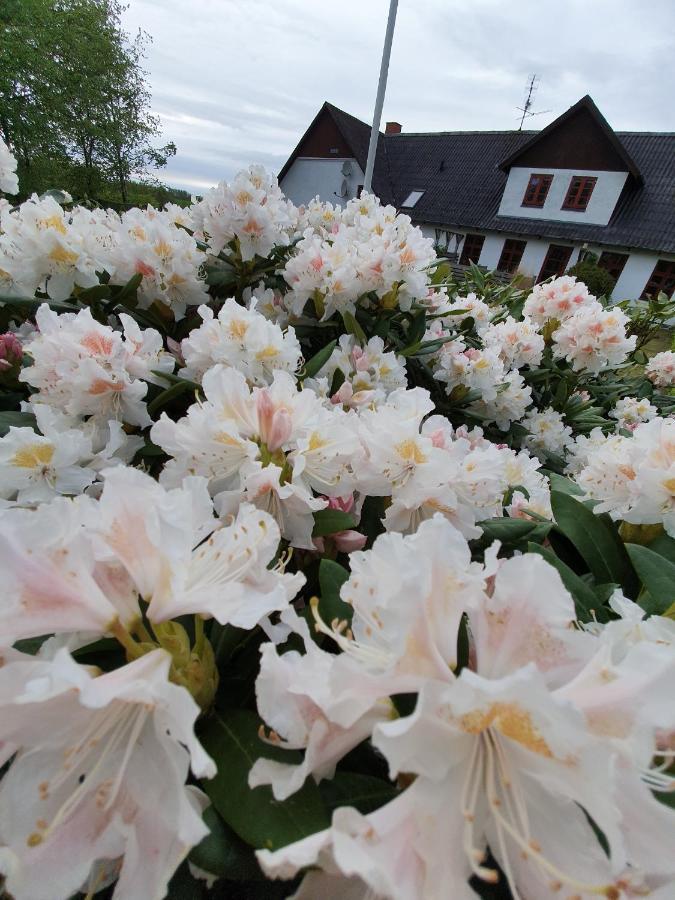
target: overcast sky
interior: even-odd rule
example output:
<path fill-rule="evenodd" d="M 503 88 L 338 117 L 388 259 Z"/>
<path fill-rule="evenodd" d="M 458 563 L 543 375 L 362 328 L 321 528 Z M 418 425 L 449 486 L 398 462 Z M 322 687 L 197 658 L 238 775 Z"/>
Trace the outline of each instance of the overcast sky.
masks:
<path fill-rule="evenodd" d="M 167 182 L 197 193 L 255 161 L 277 172 L 325 99 L 368 122 L 372 115 L 389 1 L 383 0 L 130 0 L 123 22 L 130 32 L 142 27 L 153 36 L 147 61 L 154 111 L 160 116 L 165 139 L 176 142 L 179 152 L 160 176 Z M 669 0 L 519 0 L 400 0 L 383 118 L 401 122 L 405 131 L 516 129 L 529 74 L 537 73 L 541 79 L 533 109 L 547 111 L 528 121 L 530 128 L 542 128 L 588 92 L 615 130 L 675 131 L 675 103 L 672 78 L 675 53 L 675 2 Z"/>

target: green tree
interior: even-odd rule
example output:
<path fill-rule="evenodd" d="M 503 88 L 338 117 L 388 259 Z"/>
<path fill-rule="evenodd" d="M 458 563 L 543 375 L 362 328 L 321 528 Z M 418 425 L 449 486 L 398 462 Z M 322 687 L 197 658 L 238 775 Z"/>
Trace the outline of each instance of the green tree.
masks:
<path fill-rule="evenodd" d="M 64 187 L 78 197 L 108 195 L 114 185 L 114 197 L 126 201 L 130 178 L 149 179 L 149 169 L 161 168 L 175 151 L 173 143 L 157 149 L 152 143 L 159 130 L 159 120 L 150 113 L 150 95 L 142 65 L 148 37 L 140 31 L 132 40 L 121 25 L 122 6 L 118 0 L 3 0 L 0 15 L 0 130 L 15 149 L 20 163 L 19 173 L 23 194 L 53 186 Z"/>

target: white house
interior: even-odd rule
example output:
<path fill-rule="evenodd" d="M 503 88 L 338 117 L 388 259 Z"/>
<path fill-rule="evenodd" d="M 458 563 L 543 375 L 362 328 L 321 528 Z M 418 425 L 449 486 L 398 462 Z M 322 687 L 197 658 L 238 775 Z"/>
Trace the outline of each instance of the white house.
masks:
<path fill-rule="evenodd" d="M 613 299 L 633 299 L 663 290 L 671 296 L 675 290 L 675 133 L 614 132 L 589 97 L 583 98 L 542 131 L 404 133 L 398 123 L 390 122 L 379 139 L 372 190 L 407 214 L 451 257 L 509 273 L 521 272 L 538 280 L 565 272 L 585 247 L 598 255 L 600 264 L 616 278 Z M 297 205 L 315 197 L 341 203 L 361 193 L 371 127 L 330 104 L 325 102 L 278 176 L 283 190 Z"/>

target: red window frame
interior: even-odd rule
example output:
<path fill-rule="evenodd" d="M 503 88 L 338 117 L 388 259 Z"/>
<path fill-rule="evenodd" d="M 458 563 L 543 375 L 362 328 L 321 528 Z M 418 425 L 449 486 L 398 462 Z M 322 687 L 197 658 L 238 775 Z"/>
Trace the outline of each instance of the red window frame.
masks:
<path fill-rule="evenodd" d="M 516 272 L 523 256 L 527 241 L 515 239 L 505 239 L 497 267 L 498 270 L 511 274 Z"/>
<path fill-rule="evenodd" d="M 598 178 L 594 176 L 573 176 L 570 182 L 566 196 L 562 206 L 563 210 L 584 212 L 586 210 Z"/>
<path fill-rule="evenodd" d="M 607 251 L 603 251 L 599 257 L 597 265 L 609 273 L 617 281 L 622 273 L 628 258 L 628 254 Z"/>
<path fill-rule="evenodd" d="M 553 179 L 553 174 L 533 173 L 530 177 L 520 206 L 534 208 L 543 208 L 547 196 Z"/>
<path fill-rule="evenodd" d="M 469 233 L 465 235 L 460 260 L 460 265 L 468 265 L 472 262 L 477 264 L 484 244 L 485 235 Z"/>
<path fill-rule="evenodd" d="M 648 296 L 655 297 L 658 293 L 663 292 L 670 298 L 675 290 L 675 261 L 663 260 L 658 260 L 646 285 L 642 294 L 642 299 Z"/>
<path fill-rule="evenodd" d="M 558 276 L 562 275 L 567 267 L 572 253 L 573 247 L 564 245 L 550 244 L 548 251 L 544 260 L 538 277 L 536 282 L 541 282 L 552 276 Z"/>

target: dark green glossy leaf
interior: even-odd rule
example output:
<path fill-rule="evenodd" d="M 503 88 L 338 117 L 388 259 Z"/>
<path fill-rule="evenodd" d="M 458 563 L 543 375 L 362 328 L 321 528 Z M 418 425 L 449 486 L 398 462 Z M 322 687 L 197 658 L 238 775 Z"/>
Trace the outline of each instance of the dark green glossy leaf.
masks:
<path fill-rule="evenodd" d="M 201 784 L 220 815 L 242 840 L 256 848 L 276 849 L 328 827 L 329 818 L 316 785 L 310 778 L 301 789 L 283 802 L 275 800 L 269 787 L 263 786 L 252 789 L 248 787 L 248 775 L 255 761 L 261 756 L 293 764 L 298 762 L 301 754 L 270 746 L 259 738 L 260 719 L 254 712 L 242 709 L 225 711 L 210 718 L 200 735 L 204 747 L 219 767 L 216 777 Z"/>
<path fill-rule="evenodd" d="M 637 579 L 615 525 L 606 516 L 598 516 L 582 503 L 569 494 L 554 490 L 551 494 L 551 504 L 557 526 L 570 541 L 587 564 L 597 583 L 619 583 L 629 596 L 635 596 L 638 589 Z"/>
<path fill-rule="evenodd" d="M 178 397 L 193 389 L 193 383 L 189 381 L 175 383 L 170 387 L 163 391 L 148 404 L 147 408 L 148 412 L 151 416 Z"/>
<path fill-rule="evenodd" d="M 213 875 L 235 881 L 244 880 L 256 880 L 265 878 L 256 860 L 253 849 L 238 836 L 220 817 L 213 806 L 208 806 L 203 815 L 204 822 L 211 831 L 190 853 L 189 860 L 200 869 Z"/>
<path fill-rule="evenodd" d="M 638 600 L 648 614 L 662 614 L 670 607 L 675 600 L 675 564 L 651 549 L 637 544 L 626 544 L 626 549 L 641 581 L 649 596 L 645 597 L 641 594 Z"/>
<path fill-rule="evenodd" d="M 330 357 L 337 344 L 337 340 L 333 340 L 320 350 L 305 363 L 304 369 L 303 378 L 307 378 L 314 377 L 326 363 Z"/>
<path fill-rule="evenodd" d="M 35 416 L 31 413 L 15 411 L 0 411 L 0 436 L 5 436 L 8 432 L 10 427 L 27 427 L 36 429 L 36 423 Z"/>
<path fill-rule="evenodd" d="M 393 784 L 372 776 L 348 772 L 337 772 L 333 779 L 323 781 L 320 785 L 320 791 L 326 806 L 331 814 L 338 807 L 353 807 L 363 814 L 372 812 L 395 798 L 399 792 Z"/>
<path fill-rule="evenodd" d="M 336 562 L 328 559 L 322 559 L 319 566 L 319 582 L 321 595 L 319 605 L 319 611 L 323 620 L 328 624 L 335 619 L 351 621 L 353 613 L 353 607 L 340 599 L 340 589 L 349 577 L 349 572 Z"/>
<path fill-rule="evenodd" d="M 314 512 L 314 528 L 312 533 L 314 537 L 327 536 L 341 531 L 353 529 L 356 523 L 352 516 L 340 510 L 328 508 Z"/>
<path fill-rule="evenodd" d="M 518 518 L 503 517 L 486 520 L 477 523 L 482 530 L 485 536 L 492 540 L 498 540 L 504 543 L 511 543 L 519 541 L 535 533 L 545 535 L 552 526 L 552 523 L 546 524 Z"/>

